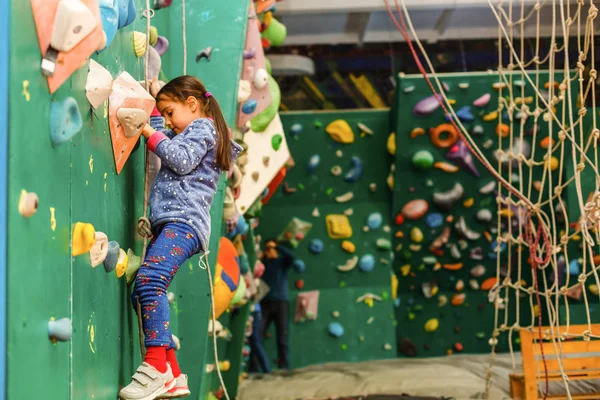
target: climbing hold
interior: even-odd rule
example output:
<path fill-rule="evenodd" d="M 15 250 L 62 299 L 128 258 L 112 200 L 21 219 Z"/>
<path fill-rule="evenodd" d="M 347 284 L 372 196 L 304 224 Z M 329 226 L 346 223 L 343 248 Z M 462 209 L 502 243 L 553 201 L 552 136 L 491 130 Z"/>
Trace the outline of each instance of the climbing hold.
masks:
<path fill-rule="evenodd" d="M 386 144 L 386 147 L 390 155 L 393 156 L 396 154 L 396 136 L 394 132 L 392 132 L 388 137 Z"/>
<path fill-rule="evenodd" d="M 598 295 L 600 292 L 599 293 L 599 288 L 597 284 L 591 284 L 589 285 L 588 286 L 588 290 L 594 295 Z"/>
<path fill-rule="evenodd" d="M 404 217 L 411 220 L 416 220 L 421 218 L 428 210 L 429 205 L 428 205 L 427 201 L 421 199 L 417 199 L 409 202 L 404 205 L 401 212 Z"/>
<path fill-rule="evenodd" d="M 127 269 L 128 263 L 128 258 L 127 254 L 123 249 L 119 249 L 119 253 L 116 265 L 115 272 L 117 278 L 121 278 L 125 273 Z"/>
<path fill-rule="evenodd" d="M 408 273 L 409 275 L 411 269 L 411 265 L 409 264 L 408 264 L 401 266 L 400 269 L 402 276 L 408 276 Z"/>
<path fill-rule="evenodd" d="M 486 122 L 490 122 L 495 120 L 498 119 L 499 114 L 498 111 L 493 111 L 487 114 L 482 117 L 482 120 Z"/>
<path fill-rule="evenodd" d="M 73 97 L 68 97 L 60 102 L 52 101 L 50 108 L 50 138 L 53 147 L 56 147 L 68 141 L 78 133 L 79 133 L 82 127 L 82 120 L 78 105 L 76 101 Z"/>
<path fill-rule="evenodd" d="M 94 268 L 103 263 L 106 258 L 108 250 L 108 239 L 107 235 L 101 232 L 95 232 L 95 242 L 90 250 L 91 265 Z"/>
<path fill-rule="evenodd" d="M 461 259 L 461 254 L 458 248 L 455 244 L 452 244 L 450 248 L 450 253 L 451 257 L 458 260 Z"/>
<path fill-rule="evenodd" d="M 96 109 L 108 99 L 112 91 L 112 87 L 113 81 L 112 76 L 108 70 L 94 60 L 90 58 L 89 66 L 89 70 L 86 83 L 86 97 L 94 109 Z"/>
<path fill-rule="evenodd" d="M 425 282 L 423 283 L 422 283 L 421 287 L 424 297 L 428 299 L 431 298 L 437 294 L 439 290 L 439 288 L 437 284 L 433 282 Z"/>
<path fill-rule="evenodd" d="M 503 89 L 507 87 L 507 84 L 504 82 L 497 82 L 493 84 L 492 83 L 492 88 L 496 90 L 498 90 Z"/>
<path fill-rule="evenodd" d="M 547 149 L 550 147 L 554 146 L 554 140 L 547 136 L 541 140 L 539 144 L 541 148 L 546 149 Z"/>
<path fill-rule="evenodd" d="M 329 334 L 334 337 L 338 338 L 344 335 L 344 329 L 343 326 L 339 323 L 337 322 L 333 322 L 329 324 L 328 329 Z"/>
<path fill-rule="evenodd" d="M 451 299 L 451 304 L 454 306 L 459 306 L 463 304 L 465 300 L 466 296 L 465 293 L 456 293 L 458 294 L 454 294 Z"/>
<path fill-rule="evenodd" d="M 303 289 L 304 285 L 304 281 L 300 279 L 301 280 L 297 280 L 295 283 L 296 288 L 299 290 Z"/>
<path fill-rule="evenodd" d="M 405 338 L 401 338 L 398 342 L 398 350 L 403 354 L 408 357 L 416 357 L 417 355 L 417 349 L 414 343 L 410 340 Z"/>
<path fill-rule="evenodd" d="M 456 291 L 460 292 L 461 291 L 463 290 L 465 285 L 464 286 L 464 281 L 461 279 L 459 279 L 456 283 L 455 287 Z"/>
<path fill-rule="evenodd" d="M 269 78 L 269 75 L 265 69 L 261 68 L 260 68 L 255 71 L 254 77 L 253 84 L 256 89 L 261 90 L 265 88 L 267 86 Z"/>
<path fill-rule="evenodd" d="M 462 269 L 463 265 L 463 263 L 459 262 L 460 263 L 450 264 L 443 264 L 443 268 L 447 270 L 454 271 L 456 271 Z"/>
<path fill-rule="evenodd" d="M 19 201 L 18 210 L 20 214 L 24 217 L 28 218 L 34 215 L 37 211 L 39 202 L 37 194 L 31 192 L 27 192 L 22 189 Z"/>
<path fill-rule="evenodd" d="M 344 272 L 348 272 L 354 269 L 358 263 L 359 259 L 358 256 L 354 256 L 346 261 L 346 263 L 337 267 L 338 270 Z"/>
<path fill-rule="evenodd" d="M 479 283 L 474 279 L 470 279 L 469 281 L 469 285 L 472 290 L 477 290 L 481 287 L 479 287 Z"/>
<path fill-rule="evenodd" d="M 395 218 L 395 224 L 398 225 L 402 225 L 404 222 L 404 216 L 400 213 L 401 214 L 397 214 L 397 216 Z"/>
<path fill-rule="evenodd" d="M 344 178 L 345 182 L 356 182 L 362 176 L 363 170 L 363 163 L 361 159 L 357 156 L 353 156 L 351 160 L 350 170 L 346 174 Z"/>
<path fill-rule="evenodd" d="M 310 242 L 309 249 L 310 251 L 315 254 L 320 254 L 323 250 L 324 246 L 323 242 L 319 239 L 314 239 Z"/>
<path fill-rule="evenodd" d="M 493 192 L 496 187 L 497 183 L 496 181 L 490 181 L 490 182 L 479 189 L 479 192 L 482 194 L 489 194 Z"/>
<path fill-rule="evenodd" d="M 361 123 L 358 123 L 357 126 L 361 132 L 366 134 L 373 135 L 374 133 L 370 128 L 365 125 Z"/>
<path fill-rule="evenodd" d="M 442 215 L 440 213 L 434 212 L 433 213 L 429 213 L 426 218 L 426 224 L 430 229 L 434 229 L 439 227 L 442 226 L 444 220 Z"/>
<path fill-rule="evenodd" d="M 108 244 L 107 255 L 103 263 L 106 272 L 108 273 L 113 271 L 116 267 L 119 256 L 120 248 L 119 244 L 115 241 L 110 241 Z"/>
<path fill-rule="evenodd" d="M 371 230 L 375 230 L 379 228 L 382 224 L 383 220 L 382 214 L 378 212 L 375 212 L 368 215 L 367 220 L 367 225 Z"/>
<path fill-rule="evenodd" d="M 340 314 L 339 311 L 334 311 L 333 310 L 332 315 L 334 318 L 339 318 Z"/>
<path fill-rule="evenodd" d="M 146 50 L 146 46 L 147 38 L 146 34 L 136 31 L 134 31 L 133 34 L 134 54 L 135 52 L 136 57 L 141 57 L 145 54 Z"/>
<path fill-rule="evenodd" d="M 455 228 L 459 235 L 464 238 L 470 240 L 476 240 L 480 238 L 481 234 L 477 232 L 475 232 L 467 227 L 466 222 L 463 216 L 460 216 L 455 224 Z"/>
<path fill-rule="evenodd" d="M 427 257 L 423 257 L 422 261 L 424 264 L 431 265 L 435 264 L 438 262 L 436 257 L 434 256 L 425 256 Z"/>
<path fill-rule="evenodd" d="M 473 105 L 477 107 L 483 107 L 487 106 L 491 99 L 491 96 L 488 92 L 477 99 L 473 102 Z"/>
<path fill-rule="evenodd" d="M 359 268 L 364 272 L 369 272 L 373 270 L 375 265 L 375 261 L 374 257 L 370 254 L 365 254 L 360 258 L 359 263 Z"/>
<path fill-rule="evenodd" d="M 435 162 L 434 167 L 448 173 L 453 173 L 458 172 L 459 168 L 453 164 L 446 162 Z"/>
<path fill-rule="evenodd" d="M 125 137 L 130 138 L 134 138 L 141 134 L 142 129 L 149 118 L 145 111 L 141 109 L 129 108 L 121 107 L 117 112 L 117 117 L 120 122 L 122 127 L 124 131 Z"/>
<path fill-rule="evenodd" d="M 579 275 L 580 273 L 580 265 L 577 259 L 573 259 L 569 262 L 568 273 L 571 275 Z"/>
<path fill-rule="evenodd" d="M 272 137 L 271 142 L 272 148 L 276 151 L 278 151 L 283 141 L 283 138 L 281 134 L 277 134 Z"/>
<path fill-rule="evenodd" d="M 462 352 L 463 350 L 463 345 L 459 342 L 458 342 L 454 344 L 454 350 L 458 352 Z"/>
<path fill-rule="evenodd" d="M 376 191 L 377 187 L 376 183 L 370 183 L 369 186 L 369 190 L 374 193 Z"/>
<path fill-rule="evenodd" d="M 412 162 L 415 167 L 425 170 L 431 168 L 434 163 L 434 158 L 430 151 L 425 150 L 421 150 L 414 153 L 412 158 Z"/>
<path fill-rule="evenodd" d="M 333 239 L 344 239 L 348 238 L 352 236 L 352 228 L 349 220 L 347 216 L 342 214 L 331 214 L 326 216 L 326 224 L 329 237 Z"/>
<path fill-rule="evenodd" d="M 250 97 L 252 93 L 252 89 L 251 84 L 249 81 L 245 80 L 241 80 L 239 81 L 238 90 L 238 95 L 237 97 L 238 103 L 246 102 Z"/>
<path fill-rule="evenodd" d="M 435 205 L 439 208 L 444 211 L 449 211 L 457 200 L 459 200 L 464 194 L 464 190 L 463 186 L 459 183 L 455 183 L 452 189 L 445 192 L 440 192 L 434 193 L 433 197 L 433 201 Z"/>
<path fill-rule="evenodd" d="M 72 234 L 72 256 L 74 257 L 89 252 L 93 246 L 95 242 L 95 230 L 93 224 L 77 222 L 74 226 Z"/>
<path fill-rule="evenodd" d="M 432 242 L 429 248 L 432 251 L 436 251 L 438 250 L 447 243 L 450 237 L 450 229 L 449 227 L 445 227 L 438 237 Z"/>
<path fill-rule="evenodd" d="M 316 154 L 310 157 L 307 169 L 309 173 L 313 172 L 318 166 L 320 163 L 320 155 Z"/>
<path fill-rule="evenodd" d="M 141 257 L 136 255 L 131 249 L 128 249 L 126 257 L 128 261 L 126 267 L 126 271 L 125 273 L 127 285 L 131 285 L 133 282 L 141 265 L 142 261 Z"/>
<path fill-rule="evenodd" d="M 353 199 L 353 192 L 348 192 L 335 198 L 336 202 L 340 203 L 344 203 L 349 201 Z"/>
<path fill-rule="evenodd" d="M 465 90 L 469 88 L 470 84 L 467 82 L 462 82 L 458 84 L 458 87 L 461 89 Z"/>
<path fill-rule="evenodd" d="M 456 129 L 453 124 L 447 123 L 443 123 L 434 128 L 431 128 L 429 132 L 431 140 L 435 147 L 442 148 L 448 148 L 454 145 L 458 141 L 459 137 L 458 131 Z"/>
<path fill-rule="evenodd" d="M 448 160 L 460 164 L 476 177 L 479 177 L 479 173 L 474 163 L 472 155 L 463 140 L 459 140 L 457 144 L 451 147 L 445 156 Z"/>
<path fill-rule="evenodd" d="M 67 318 L 63 318 L 55 321 L 53 317 L 48 323 L 48 335 L 50 340 L 54 343 L 58 341 L 65 342 L 70 340 L 72 336 L 72 324 L 71 319 Z"/>
<path fill-rule="evenodd" d="M 474 135 L 480 136 L 483 135 L 484 131 L 483 127 L 480 125 L 475 125 L 472 130 L 471 133 Z"/>
<path fill-rule="evenodd" d="M 425 324 L 424 328 L 427 333 L 431 333 L 435 332 L 438 329 L 439 325 L 439 320 L 435 318 L 431 318 L 433 319 L 429 319 Z"/>
<path fill-rule="evenodd" d="M 445 306 L 448 303 L 448 299 L 446 295 L 440 295 L 438 298 L 438 306 L 441 307 Z"/>
<path fill-rule="evenodd" d="M 353 254 L 354 253 L 356 249 L 354 244 L 352 242 L 345 240 L 341 242 L 341 245 L 342 249 L 349 253 Z"/>
<path fill-rule="evenodd" d="M 159 56 L 161 57 L 165 54 L 169 47 L 169 42 L 167 38 L 159 35 L 157 38 L 156 45 L 155 43 L 154 48 Z"/>
<path fill-rule="evenodd" d="M 290 133 L 294 136 L 296 136 L 303 132 L 303 126 L 297 122 L 290 127 Z"/>
<path fill-rule="evenodd" d="M 348 123 L 344 120 L 339 119 L 332 122 L 327 126 L 325 130 L 334 141 L 345 144 L 349 144 L 354 142 L 354 133 L 352 129 Z"/>
<path fill-rule="evenodd" d="M 426 132 L 425 131 L 423 128 L 417 127 L 413 129 L 412 129 L 410 133 L 410 138 L 413 139 L 418 136 L 422 135 Z"/>
<path fill-rule="evenodd" d="M 553 171 L 557 170 L 559 166 L 559 162 L 557 158 L 553 156 L 548 160 L 547 164 L 548 168 L 552 171 Z"/>
<path fill-rule="evenodd" d="M 411 241 L 415 242 L 416 243 L 420 243 L 422 242 L 424 237 L 423 232 L 416 226 L 412 228 L 410 234 Z"/>
<path fill-rule="evenodd" d="M 403 90 L 404 93 L 406 94 L 410 93 L 414 91 L 415 87 L 414 85 L 410 85 L 406 87 Z"/>
<path fill-rule="evenodd" d="M 199 63 L 203 57 L 204 58 L 205 58 L 210 62 L 212 51 L 213 50 L 212 46 L 209 46 L 205 48 L 198 52 L 195 59 L 196 63 Z"/>
<path fill-rule="evenodd" d="M 336 165 L 332 167 L 330 172 L 333 176 L 337 176 L 341 175 L 342 171 L 340 166 Z"/>
<path fill-rule="evenodd" d="M 439 108 L 440 106 L 439 100 L 441 99 L 440 95 L 432 95 L 423 99 L 416 104 L 413 109 L 413 114 L 417 116 L 425 116 L 429 115 Z"/>
<path fill-rule="evenodd" d="M 242 109 L 241 109 L 243 113 L 248 114 L 252 114 L 256 109 L 257 105 L 257 101 L 254 99 L 250 98 L 243 104 Z"/>
<path fill-rule="evenodd" d="M 260 175 L 258 171 L 253 171 L 255 172 L 252 172 L 251 176 L 254 182 L 257 182 L 259 179 Z"/>
<path fill-rule="evenodd" d="M 391 241 L 385 238 L 380 238 L 376 240 L 376 246 L 378 250 L 391 250 Z"/>
<path fill-rule="evenodd" d="M 167 298 L 170 305 L 172 305 L 174 303 L 175 299 L 175 294 L 172 292 L 168 292 L 167 294 Z M 212 321 L 209 322 L 212 323 Z M 209 331 L 211 331 L 210 329 Z"/>
<path fill-rule="evenodd" d="M 472 113 L 471 114 L 471 110 L 470 106 L 463 106 L 456 112 L 456 116 L 458 117 L 460 121 L 467 122 L 471 122 L 475 119 Z"/>
<path fill-rule="evenodd" d="M 303 273 L 305 271 L 306 267 L 304 261 L 300 259 L 296 259 L 293 264 L 294 269 L 299 273 Z"/>
<path fill-rule="evenodd" d="M 502 124 L 498 124 L 496 128 L 496 135 L 503 138 L 507 137 L 510 133 L 510 128 L 508 125 L 501 123 Z"/>
<path fill-rule="evenodd" d="M 493 216 L 491 211 L 487 209 L 482 209 L 477 212 L 476 216 L 477 220 L 483 223 L 488 223 L 492 221 Z"/>
<path fill-rule="evenodd" d="M 480 287 L 482 291 L 488 291 L 492 289 L 498 282 L 498 279 L 495 277 L 492 277 L 488 278 L 482 282 Z"/>

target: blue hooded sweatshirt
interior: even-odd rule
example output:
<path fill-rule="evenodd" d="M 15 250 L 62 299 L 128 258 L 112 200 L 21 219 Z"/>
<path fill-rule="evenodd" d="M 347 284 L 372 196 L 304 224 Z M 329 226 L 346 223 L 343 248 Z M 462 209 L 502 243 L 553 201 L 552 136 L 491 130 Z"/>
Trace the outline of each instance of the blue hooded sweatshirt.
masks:
<path fill-rule="evenodd" d="M 211 232 L 210 209 L 222 171 L 216 162 L 217 131 L 211 119 L 203 118 L 195 120 L 180 134 L 176 136 L 171 130 L 164 130 L 164 118 L 153 115 L 150 119 L 150 125 L 157 130 L 147 141 L 148 148 L 161 159 L 161 167 L 153 183 L 150 198 L 150 222 L 155 235 L 158 228 L 168 222 L 182 222 L 188 225 L 194 230 L 201 245 L 201 251 L 207 251 Z M 232 164 L 243 148 L 230 139 L 232 146 Z"/>

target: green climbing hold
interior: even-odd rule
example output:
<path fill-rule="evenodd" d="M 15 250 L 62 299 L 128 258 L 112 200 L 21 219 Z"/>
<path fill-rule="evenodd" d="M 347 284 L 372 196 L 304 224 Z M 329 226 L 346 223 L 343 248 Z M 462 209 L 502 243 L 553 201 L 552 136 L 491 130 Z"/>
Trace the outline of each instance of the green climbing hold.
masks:
<path fill-rule="evenodd" d="M 411 313 L 408 314 L 408 320 L 412 320 L 411 321 L 416 319 L 416 315 L 415 314 L 411 312 Z"/>
<path fill-rule="evenodd" d="M 267 28 L 262 32 L 262 38 L 269 40 L 272 46 L 279 46 L 283 45 L 287 35 L 287 29 L 284 25 L 274 18 L 272 17 L 271 22 Z"/>
<path fill-rule="evenodd" d="M 413 156 L 412 161 L 414 166 L 421 169 L 428 169 L 432 167 L 434 163 L 434 158 L 430 151 L 425 150 L 421 150 L 416 152 Z"/>
<path fill-rule="evenodd" d="M 273 136 L 271 141 L 272 147 L 275 151 L 278 151 L 282 143 L 283 139 L 282 135 L 281 134 L 277 134 Z"/>
<path fill-rule="evenodd" d="M 341 344 L 340 347 L 342 350 L 346 351 L 348 348 L 347 344 Z"/>
<path fill-rule="evenodd" d="M 345 281 L 341 281 L 339 284 L 340 288 L 344 288 L 346 285 Z"/>
<path fill-rule="evenodd" d="M 383 291 L 381 295 L 381 296 L 383 300 L 387 300 L 389 297 L 389 295 L 387 291 Z"/>
<path fill-rule="evenodd" d="M 417 311 L 422 311 L 423 309 L 423 305 L 419 304 L 418 304 L 414 306 L 414 310 Z"/>
<path fill-rule="evenodd" d="M 391 250 L 391 241 L 385 238 L 380 238 L 376 240 L 376 245 L 379 250 Z"/>
<path fill-rule="evenodd" d="M 265 57 L 265 60 L 266 70 L 269 75 L 272 75 L 272 68 L 271 63 L 269 59 Z"/>
<path fill-rule="evenodd" d="M 403 260 L 408 261 L 412 259 L 412 252 L 408 250 L 404 250 L 401 254 Z"/>
<path fill-rule="evenodd" d="M 297 186 L 298 189 L 300 190 L 304 190 L 305 188 L 305 187 L 302 183 L 298 183 Z"/>
<path fill-rule="evenodd" d="M 425 270 L 425 264 L 421 263 L 423 264 L 420 264 L 417 268 L 417 270 L 421 271 Z"/>
<path fill-rule="evenodd" d="M 480 332 L 476 333 L 476 338 L 480 339 L 484 339 L 485 337 L 485 333 L 483 332 Z"/>
<path fill-rule="evenodd" d="M 315 128 L 321 128 L 323 124 L 321 124 L 323 123 L 319 121 L 315 121 L 314 124 Z"/>
<path fill-rule="evenodd" d="M 332 188 L 328 188 L 326 192 L 326 193 L 328 196 L 332 194 L 333 193 L 333 189 Z"/>

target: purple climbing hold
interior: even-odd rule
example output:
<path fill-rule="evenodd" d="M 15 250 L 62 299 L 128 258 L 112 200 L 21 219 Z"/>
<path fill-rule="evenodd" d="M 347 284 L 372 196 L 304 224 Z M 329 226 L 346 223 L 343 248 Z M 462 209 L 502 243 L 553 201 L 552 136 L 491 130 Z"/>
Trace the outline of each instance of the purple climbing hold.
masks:
<path fill-rule="evenodd" d="M 441 95 L 432 95 L 418 102 L 414 107 L 413 111 L 414 115 L 426 116 L 432 113 L 440 107 L 439 99 L 441 99 Z"/>
<path fill-rule="evenodd" d="M 157 38 L 157 41 L 154 47 L 159 56 L 163 56 L 165 54 L 169 47 L 169 42 L 167 38 L 159 35 Z"/>
<path fill-rule="evenodd" d="M 254 59 L 256 55 L 256 51 L 254 48 L 250 48 L 246 50 L 244 50 L 243 54 L 243 58 L 247 60 L 250 59 Z"/>
<path fill-rule="evenodd" d="M 448 160 L 461 165 L 465 168 L 472 174 L 477 177 L 481 176 L 480 175 L 477 169 L 473 160 L 473 157 L 463 140 L 459 140 L 454 146 L 452 146 L 445 156 Z"/>

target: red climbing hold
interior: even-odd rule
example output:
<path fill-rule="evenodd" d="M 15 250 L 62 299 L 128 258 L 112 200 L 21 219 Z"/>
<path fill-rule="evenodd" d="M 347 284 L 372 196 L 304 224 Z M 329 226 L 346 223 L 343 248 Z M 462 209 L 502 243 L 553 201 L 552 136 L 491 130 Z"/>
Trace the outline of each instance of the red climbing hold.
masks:
<path fill-rule="evenodd" d="M 463 345 L 459 342 L 458 342 L 454 344 L 454 347 L 455 351 L 460 352 L 464 351 L 463 350 Z"/>
<path fill-rule="evenodd" d="M 297 288 L 297 289 L 301 290 L 304 286 L 304 281 L 302 280 L 297 280 L 295 284 Z"/>
<path fill-rule="evenodd" d="M 395 219 L 395 224 L 398 225 L 402 225 L 404 222 L 404 216 L 402 214 L 398 214 Z"/>

